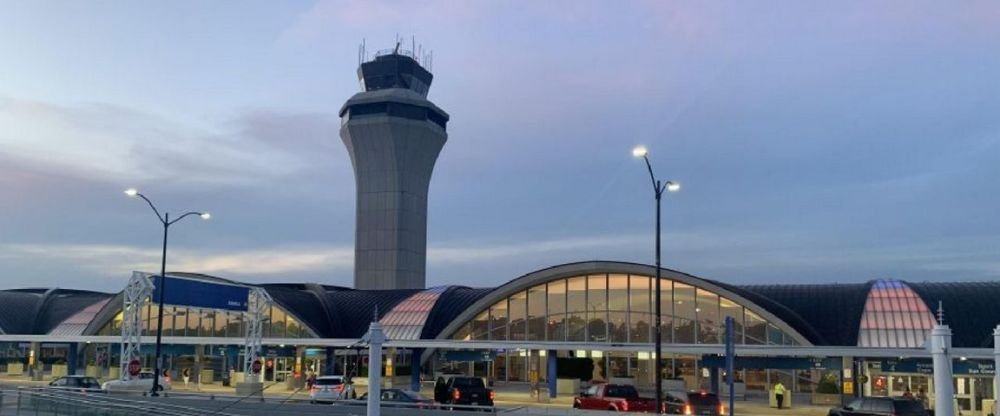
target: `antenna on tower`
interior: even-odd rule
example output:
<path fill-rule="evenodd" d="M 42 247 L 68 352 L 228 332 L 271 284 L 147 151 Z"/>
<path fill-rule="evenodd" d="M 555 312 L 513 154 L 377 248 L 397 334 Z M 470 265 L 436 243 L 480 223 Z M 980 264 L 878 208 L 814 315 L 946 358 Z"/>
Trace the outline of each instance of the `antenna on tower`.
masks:
<path fill-rule="evenodd" d="M 937 316 L 938 324 L 940 325 L 944 325 L 943 322 L 944 313 L 943 310 L 943 303 L 939 299 L 939 303 L 937 312 Z"/>

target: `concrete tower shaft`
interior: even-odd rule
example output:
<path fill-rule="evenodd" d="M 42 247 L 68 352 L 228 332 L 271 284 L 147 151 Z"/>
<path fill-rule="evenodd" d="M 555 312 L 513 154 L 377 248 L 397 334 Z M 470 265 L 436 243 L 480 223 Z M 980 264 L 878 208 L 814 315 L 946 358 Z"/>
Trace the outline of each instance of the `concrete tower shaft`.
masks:
<path fill-rule="evenodd" d="M 358 74 L 366 90 L 349 99 L 340 112 L 342 119 L 340 135 L 351 157 L 356 179 L 356 225 L 354 287 L 358 289 L 394 289 L 425 288 L 427 210 L 429 185 L 436 159 L 447 139 L 446 126 L 448 115 L 425 98 L 430 82 L 430 74 L 408 56 L 390 53 L 363 64 Z"/>

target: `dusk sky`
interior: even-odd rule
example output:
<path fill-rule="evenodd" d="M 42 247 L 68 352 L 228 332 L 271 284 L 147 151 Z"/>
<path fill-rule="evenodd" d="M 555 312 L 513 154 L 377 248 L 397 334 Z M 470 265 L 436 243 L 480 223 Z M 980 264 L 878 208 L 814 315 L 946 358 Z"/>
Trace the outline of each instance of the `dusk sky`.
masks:
<path fill-rule="evenodd" d="M 158 271 L 162 230 L 146 205 L 121 193 L 136 186 L 166 211 L 208 210 L 211 221 L 191 219 L 172 227 L 167 270 L 205 273 L 248 282 L 311 282 L 352 285 L 355 186 L 350 160 L 338 134 L 340 106 L 357 91 L 358 45 L 365 39 L 369 52 L 392 47 L 397 33 L 434 51 L 434 81 L 428 97 L 451 115 L 449 138 L 439 158 L 430 188 L 427 283 L 495 286 L 526 273 L 561 263 L 598 259 L 653 263 L 654 198 L 645 165 L 630 156 L 633 145 L 646 144 L 657 175 L 683 183 L 683 190 L 664 199 L 664 266 L 706 278 L 738 284 L 860 282 L 886 277 L 912 281 L 995 280 L 1000 275 L 1000 3 L 993 1 L 731 1 L 226 1 L 0 1 L 0 286 L 121 290 L 132 270 Z"/>

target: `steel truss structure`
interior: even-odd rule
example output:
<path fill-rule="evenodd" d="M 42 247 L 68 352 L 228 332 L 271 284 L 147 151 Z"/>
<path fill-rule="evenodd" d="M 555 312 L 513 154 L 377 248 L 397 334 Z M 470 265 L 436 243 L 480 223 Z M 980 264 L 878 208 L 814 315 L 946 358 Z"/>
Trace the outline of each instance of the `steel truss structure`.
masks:
<path fill-rule="evenodd" d="M 142 311 L 150 301 L 155 286 L 153 281 L 158 275 L 134 271 L 123 293 L 120 372 L 120 380 L 127 380 L 130 376 L 128 369 L 129 363 L 133 360 L 141 360 L 141 350 L 143 326 Z M 269 309 L 274 301 L 271 297 L 263 288 L 250 287 L 247 305 L 249 309 L 243 314 L 246 325 L 244 344 L 244 363 L 243 370 L 245 374 L 251 374 L 253 362 L 258 360 L 261 355 L 263 336 L 263 324 L 269 317 Z"/>
<path fill-rule="evenodd" d="M 120 380 L 127 380 L 130 376 L 128 369 L 129 363 L 133 360 L 141 360 L 141 337 L 143 328 L 142 313 L 143 308 L 150 299 L 154 286 L 149 274 L 140 272 L 133 272 L 123 293 L 122 321 L 120 367 Z"/>
<path fill-rule="evenodd" d="M 243 370 L 247 378 L 253 373 L 252 369 L 253 363 L 259 359 L 262 350 L 263 332 L 263 323 L 268 317 L 268 313 L 273 301 L 270 295 L 262 288 L 256 287 L 250 289 L 248 300 L 247 311 L 245 314 L 246 334 L 244 348 L 244 363 Z"/>

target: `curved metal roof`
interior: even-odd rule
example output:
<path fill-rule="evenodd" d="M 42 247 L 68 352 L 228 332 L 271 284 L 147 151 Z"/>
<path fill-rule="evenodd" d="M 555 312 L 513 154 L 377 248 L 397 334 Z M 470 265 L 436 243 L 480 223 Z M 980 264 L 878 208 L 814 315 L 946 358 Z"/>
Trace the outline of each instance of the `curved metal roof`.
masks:
<path fill-rule="evenodd" d="M 997 299 L 1000 299 L 1000 281 L 985 281 L 987 282 L 908 283 L 909 287 L 917 293 L 932 310 L 936 311 L 940 302 L 943 309 L 945 324 L 949 325 L 953 334 L 952 339 L 953 347 L 984 348 L 993 346 L 993 330 L 1000 321 L 1000 310 L 997 306 Z"/>
<path fill-rule="evenodd" d="M 65 320 L 96 303 L 104 301 L 114 296 L 111 294 L 88 291 L 52 288 L 54 289 L 17 289 L 0 291 L 0 330 L 6 334 L 46 334 Z"/>
<path fill-rule="evenodd" d="M 750 299 L 764 307 L 811 339 L 815 345 L 856 346 L 862 314 L 871 286 L 871 282 L 855 284 L 788 285 L 751 285 L 738 287 Z"/>

